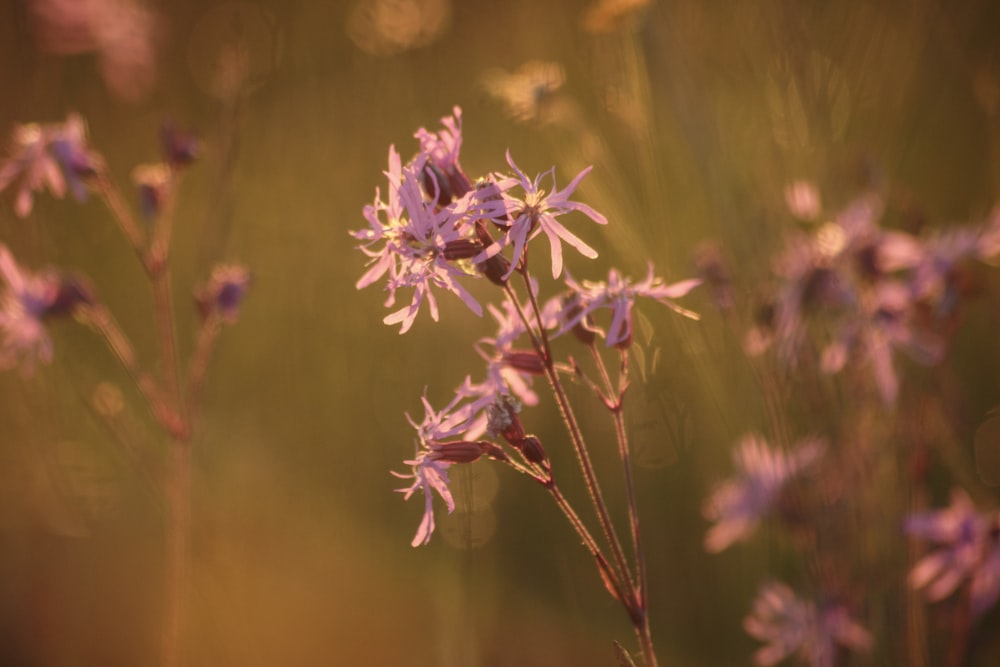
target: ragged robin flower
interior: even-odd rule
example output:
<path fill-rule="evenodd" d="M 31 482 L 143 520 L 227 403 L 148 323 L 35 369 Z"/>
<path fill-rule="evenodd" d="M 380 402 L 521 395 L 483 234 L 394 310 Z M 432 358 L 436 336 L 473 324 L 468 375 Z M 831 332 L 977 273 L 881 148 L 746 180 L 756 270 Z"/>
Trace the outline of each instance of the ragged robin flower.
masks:
<path fill-rule="evenodd" d="M 523 256 L 528 242 L 540 233 L 544 233 L 548 238 L 550 246 L 553 278 L 558 278 L 562 272 L 563 262 L 562 241 L 566 242 L 587 258 L 597 258 L 597 252 L 560 223 L 557 217 L 573 211 L 579 211 L 599 224 L 607 224 L 607 219 L 589 206 L 569 199 L 583 178 L 591 171 L 592 167 L 588 167 L 582 171 L 561 191 L 556 188 L 554 168 L 531 180 L 516 166 L 508 150 L 507 160 L 517 177 L 503 179 L 497 184 L 503 192 L 507 213 L 506 218 L 493 218 L 494 222 L 504 229 L 504 236 L 484 251 L 475 261 L 483 261 L 495 255 L 508 246 L 513 246 L 513 252 L 507 277 L 516 269 Z M 540 187 L 545 176 L 551 177 L 552 191 L 548 193 Z M 521 199 L 514 198 L 509 191 L 516 186 L 520 186 L 524 193 Z"/>

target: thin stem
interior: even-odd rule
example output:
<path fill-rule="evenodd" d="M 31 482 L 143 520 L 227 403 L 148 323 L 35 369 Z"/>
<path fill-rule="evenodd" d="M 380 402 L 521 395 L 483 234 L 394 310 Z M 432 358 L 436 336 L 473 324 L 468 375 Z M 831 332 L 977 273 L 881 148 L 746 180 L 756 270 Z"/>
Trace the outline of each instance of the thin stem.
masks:
<path fill-rule="evenodd" d="M 208 366 L 215 349 L 221 329 L 221 323 L 217 314 L 213 313 L 208 315 L 200 328 L 194 351 L 189 365 L 187 380 L 188 420 L 193 423 L 200 407 L 201 394 Z"/>
<path fill-rule="evenodd" d="M 620 386 L 612 411 L 619 454 L 622 462 L 631 534 L 635 560 L 635 569 L 638 582 L 638 591 L 640 607 L 645 611 L 647 600 L 647 587 L 646 568 L 635 494 L 629 443 L 624 421 L 623 406 L 624 393 L 627 386 L 627 364 L 623 352 L 622 374 L 620 378 Z M 609 396 L 610 397 L 614 392 L 610 377 L 603 360 L 595 345 L 591 344 L 590 349 Z"/>
<path fill-rule="evenodd" d="M 95 177 L 94 188 L 111 213 L 114 220 L 146 270 L 150 269 L 145 247 L 146 240 L 143 232 L 133 217 L 120 192 L 110 179 L 107 174 L 102 171 Z"/>
<path fill-rule="evenodd" d="M 533 344 L 539 354 L 543 356 L 545 375 L 552 389 L 563 420 L 566 426 L 590 496 L 605 536 L 611 548 L 616 567 L 629 590 L 629 597 L 622 601 L 630 611 L 635 605 L 635 585 L 623 551 L 605 502 L 581 431 L 567 396 L 555 370 L 545 331 L 541 324 L 541 314 L 531 289 L 529 277 L 524 272 L 523 276 L 527 285 L 534 314 L 539 325 L 537 337 L 532 331 L 532 326 L 509 284 L 505 288 L 510 298 L 530 335 Z"/>
<path fill-rule="evenodd" d="M 101 336 L 114 356 L 129 374 L 145 399 L 149 409 L 163 429 L 176 437 L 184 432 L 184 425 L 179 415 L 169 404 L 161 388 L 152 375 L 142 369 L 131 343 L 105 307 L 100 305 L 78 307 L 76 313 L 78 320 L 92 329 Z"/>
<path fill-rule="evenodd" d="M 186 613 L 190 580 L 189 565 L 191 517 L 192 446 L 189 439 L 175 439 L 170 443 L 167 492 L 166 577 L 166 599 L 162 643 L 162 667 L 177 667 L 185 663 L 184 638 L 186 634 Z"/>
<path fill-rule="evenodd" d="M 635 610 L 631 602 L 631 598 L 623 588 L 620 576 L 611 568 L 596 542 L 584 524 L 556 484 L 554 480 L 550 477 L 548 481 L 543 483 L 546 488 L 581 539 L 585 547 L 596 560 L 603 579 L 609 588 L 609 592 L 625 606 L 630 618 L 634 618 Z"/>

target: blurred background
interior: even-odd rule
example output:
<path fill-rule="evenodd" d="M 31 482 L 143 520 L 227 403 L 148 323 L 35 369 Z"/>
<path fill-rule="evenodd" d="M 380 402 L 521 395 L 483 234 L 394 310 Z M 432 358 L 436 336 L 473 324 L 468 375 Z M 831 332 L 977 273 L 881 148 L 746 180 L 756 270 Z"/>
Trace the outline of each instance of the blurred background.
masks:
<path fill-rule="evenodd" d="M 896 209 L 938 223 L 983 219 L 997 201 L 1000 167 L 1000 4 L 983 1 L 732 2 L 383 0 L 261 2 L 4 0 L 0 4 L 0 128 L 81 113 L 121 187 L 137 164 L 158 160 L 158 127 L 169 119 L 203 138 L 203 159 L 190 170 L 180 191 L 173 258 L 182 354 L 190 354 L 197 322 L 191 293 L 217 260 L 245 262 L 255 279 L 238 324 L 226 329 L 210 371 L 195 442 L 192 659 L 194 665 L 614 665 L 612 639 L 633 647 L 632 631 L 544 490 L 497 466 L 481 462 L 453 472 L 459 511 L 444 517 L 429 547 L 409 547 L 423 506 L 392 492 L 414 444 L 404 411 L 420 418 L 423 390 L 437 407 L 480 362 L 470 344 L 493 329 L 446 296 L 439 324 L 423 313 L 407 336 L 384 324 L 380 288 L 353 289 L 365 265 L 347 231 L 365 227 L 361 211 L 381 185 L 390 143 L 406 157 L 416 151 L 413 131 L 463 107 L 462 164 L 471 176 L 505 168 L 505 148 L 529 174 L 555 166 L 560 185 L 592 163 L 577 197 L 609 217 L 607 228 L 581 221 L 574 229 L 602 255 L 596 262 L 567 258 L 574 277 L 600 279 L 612 264 L 639 278 L 651 260 L 668 282 L 695 275 L 698 258 L 714 246 L 732 269 L 739 316 L 751 313 L 755 291 L 788 225 L 783 188 L 796 178 L 815 181 L 833 208 L 866 186 L 890 189 Z M 89 332 L 66 322 L 53 327 L 56 361 L 28 378 L 8 371 L 0 380 L 0 665 L 142 665 L 156 662 L 162 598 L 163 502 L 156 487 L 167 446 L 124 374 Z M 744 432 L 763 429 L 766 407 L 740 349 L 740 338 L 704 289 L 683 303 L 704 315 L 696 324 L 655 306 L 642 310 L 646 372 L 630 407 L 638 462 L 637 485 L 649 560 L 652 631 L 663 665 L 744 665 L 757 645 L 740 626 L 762 578 L 788 568 L 787 556 L 764 538 L 709 558 L 702 548 L 704 497 L 731 469 L 729 450 Z M 157 358 L 149 288 L 135 258 L 100 202 L 44 197 L 27 221 L 0 207 L 0 238 L 27 267 L 56 266 L 88 275 L 151 369 Z M 956 363 L 970 435 L 999 399 L 995 322 L 982 307 Z M 545 397 L 526 427 L 541 437 L 572 498 L 585 500 L 553 406 Z M 609 496 L 620 491 L 611 426 L 592 409 L 585 420 Z M 839 416 L 800 410 L 798 433 L 821 431 Z M 975 664 L 996 664 L 996 639 Z M 879 651 L 857 664 L 889 664 Z M 593 398 L 575 386 L 572 396 L 586 406 Z M 489 285 L 475 285 L 477 297 L 493 299 Z"/>

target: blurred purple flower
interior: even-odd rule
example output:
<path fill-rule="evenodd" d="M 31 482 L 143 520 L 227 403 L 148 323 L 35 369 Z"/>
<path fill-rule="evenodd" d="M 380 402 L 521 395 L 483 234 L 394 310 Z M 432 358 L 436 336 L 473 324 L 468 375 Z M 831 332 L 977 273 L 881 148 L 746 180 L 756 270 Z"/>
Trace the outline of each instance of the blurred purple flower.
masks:
<path fill-rule="evenodd" d="M 413 459 L 404 461 L 412 469 L 409 474 L 394 472 L 390 473 L 402 479 L 413 479 L 413 485 L 396 490 L 402 493 L 407 500 L 418 490 L 423 492 L 425 500 L 423 517 L 411 545 L 415 547 L 428 543 L 435 527 L 433 505 L 433 492 L 437 493 L 445 503 L 449 514 L 455 510 L 455 504 L 448 485 L 449 481 L 447 471 L 452 464 L 435 454 L 435 447 L 447 439 L 455 436 L 467 428 L 468 420 L 468 410 L 459 407 L 462 397 L 457 395 L 442 411 L 435 411 L 425 395 L 422 400 L 425 413 L 423 420 L 417 423 L 407 414 L 407 419 L 417 432 L 416 453 Z"/>
<path fill-rule="evenodd" d="M 565 283 L 580 298 L 566 303 L 567 308 L 581 307 L 574 317 L 556 316 L 564 323 L 561 332 L 573 326 L 598 310 L 607 309 L 611 311 L 611 322 L 606 335 L 606 345 L 626 347 L 631 343 L 633 334 L 632 319 L 632 309 L 637 297 L 653 299 L 682 315 L 697 320 L 698 315 L 673 303 L 672 299 L 686 295 L 701 283 L 701 279 L 690 279 L 667 285 L 654 275 L 652 264 L 649 264 L 647 278 L 633 284 L 630 279 L 623 277 L 617 269 L 611 269 L 607 282 L 585 281 L 578 283 L 567 274 Z"/>
<path fill-rule="evenodd" d="M 40 48 L 50 53 L 72 55 L 95 52 L 98 57 L 101 74 L 110 90 L 118 97 L 129 102 L 139 101 L 151 90 L 156 74 L 156 44 L 159 32 L 158 17 L 142 4 L 133 0 L 31 0 L 30 4 Z"/>
<path fill-rule="evenodd" d="M 910 572 L 909 582 L 914 589 L 925 589 L 926 597 L 933 602 L 946 598 L 965 582 L 969 581 L 972 612 L 978 617 L 994 605 L 1000 595 L 1000 518 L 996 514 L 986 515 L 978 513 L 964 490 L 954 489 L 951 504 L 947 509 L 913 514 L 906 519 L 904 527 L 908 533 L 925 539 L 940 546 L 919 560 Z"/>
<path fill-rule="evenodd" d="M 252 281 L 252 275 L 246 267 L 236 264 L 222 264 L 214 267 L 207 283 L 197 291 L 195 296 L 202 319 L 211 314 L 216 314 L 223 323 L 234 324 L 239 316 L 240 307 Z"/>
<path fill-rule="evenodd" d="M 85 123 L 78 114 L 70 114 L 64 123 L 40 125 L 32 123 L 16 126 L 13 133 L 10 157 L 0 163 L 0 192 L 16 183 L 15 213 L 22 218 L 30 214 L 33 204 L 33 193 L 47 188 L 55 197 L 63 198 L 68 184 L 75 197 L 82 202 L 87 196 L 85 179 L 95 173 L 99 164 L 99 158 L 87 145 Z"/>
<path fill-rule="evenodd" d="M 517 167 L 508 150 L 507 160 L 517 177 L 505 179 L 498 184 L 504 195 L 510 216 L 506 221 L 501 223 L 505 228 L 504 236 L 484 251 L 475 261 L 484 261 L 500 252 L 505 247 L 513 244 L 513 254 L 510 260 L 511 266 L 505 278 L 515 270 L 524 253 L 527 242 L 543 231 L 548 238 L 550 244 L 553 277 L 558 278 L 562 271 L 563 261 L 561 241 L 565 241 L 586 257 L 593 259 L 597 257 L 596 251 L 569 231 L 557 220 L 557 216 L 573 211 L 580 211 L 599 224 L 607 224 L 606 218 L 587 205 L 568 199 L 582 180 L 593 168 L 588 167 L 582 171 L 560 192 L 556 187 L 554 169 L 539 175 L 533 182 Z M 551 176 L 553 187 L 552 193 L 548 195 L 540 187 L 542 179 L 547 175 Z M 511 196 L 508 191 L 514 185 L 520 185 L 524 192 L 524 199 L 518 199 Z"/>
<path fill-rule="evenodd" d="M 37 362 L 50 363 L 53 353 L 52 342 L 42 320 L 52 312 L 59 302 L 61 281 L 54 273 L 44 272 L 34 275 L 22 270 L 17 264 L 9 250 L 0 244 L 0 273 L 6 285 L 0 301 L 0 368 L 8 369 L 17 364 L 26 375 L 33 371 Z"/>
<path fill-rule="evenodd" d="M 818 460 L 825 450 L 825 443 L 814 438 L 801 441 L 793 451 L 772 450 L 761 437 L 752 434 L 744 437 L 732 454 L 738 476 L 727 480 L 717 487 L 704 505 L 704 516 L 715 524 L 708 532 L 704 541 L 705 550 L 713 553 L 722 551 L 734 543 L 749 538 L 762 520 L 775 506 L 785 484 L 803 470 Z"/>
<path fill-rule="evenodd" d="M 843 605 L 833 603 L 819 604 L 798 598 L 788 586 L 779 582 L 771 581 L 762 586 L 754 602 L 752 611 L 744 620 L 744 629 L 752 636 L 768 644 L 754 652 L 754 663 L 762 667 L 773 666 L 793 654 L 810 667 L 835 667 L 838 644 L 856 651 L 869 651 L 872 645 L 872 637 L 866 629 L 852 619 Z"/>

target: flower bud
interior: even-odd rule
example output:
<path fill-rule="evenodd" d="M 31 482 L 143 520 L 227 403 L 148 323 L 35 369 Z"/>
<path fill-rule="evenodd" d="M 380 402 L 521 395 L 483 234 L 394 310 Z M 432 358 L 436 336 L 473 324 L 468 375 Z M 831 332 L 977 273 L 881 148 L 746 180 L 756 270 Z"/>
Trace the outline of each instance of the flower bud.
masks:
<path fill-rule="evenodd" d="M 227 323 L 235 323 L 238 317 L 241 303 L 249 288 L 252 278 L 250 272 L 244 267 L 237 265 L 221 265 L 214 268 L 208 283 L 196 291 L 195 298 L 202 319 L 206 319 L 210 315 L 214 313 Z"/>
<path fill-rule="evenodd" d="M 431 161 L 427 161 L 425 164 L 421 173 L 421 180 L 425 191 L 430 198 L 432 198 L 436 205 L 443 208 L 449 204 L 454 200 L 454 194 L 448 178 L 442 170 L 435 164 Z"/>
<path fill-rule="evenodd" d="M 547 459 L 547 455 L 538 438 L 533 435 L 527 435 L 523 440 L 521 447 L 518 448 L 528 461 L 539 465 Z"/>
<path fill-rule="evenodd" d="M 501 361 L 506 365 L 519 371 L 533 375 L 543 375 L 545 371 L 545 366 L 543 361 L 539 354 L 533 350 L 512 350 L 504 354 Z"/>
<path fill-rule="evenodd" d="M 140 206 L 143 216 L 148 220 L 152 220 L 158 216 L 169 193 L 171 176 L 169 168 L 163 163 L 148 165 L 139 165 L 133 169 L 132 178 L 138 189 L 140 200 Z"/>
<path fill-rule="evenodd" d="M 482 262 L 478 263 L 477 268 L 494 284 L 501 287 L 505 286 L 507 282 L 504 277 L 509 272 L 510 262 L 501 254 L 499 253 Z M 483 248 L 487 248 L 494 244 L 494 240 L 487 230 L 485 225 L 482 220 L 478 220 L 475 225 L 476 234 Z"/>
<path fill-rule="evenodd" d="M 471 463 L 479 459 L 482 455 L 491 453 L 489 447 L 497 447 L 493 443 L 486 441 L 450 441 L 446 442 L 429 442 L 430 456 L 432 460 L 454 463 Z"/>
<path fill-rule="evenodd" d="M 448 241 L 445 245 L 443 254 L 446 260 L 451 261 L 470 259 L 482 252 L 483 248 L 480 244 L 474 241 L 466 239 L 457 239 L 459 240 Z"/>
<path fill-rule="evenodd" d="M 592 320 L 589 314 L 583 316 L 570 330 L 576 338 L 585 345 L 593 345 L 596 339 L 596 334 L 592 326 Z M 563 297 L 563 305 L 561 317 L 568 321 L 578 318 L 583 309 L 577 293 L 573 292 Z"/>

